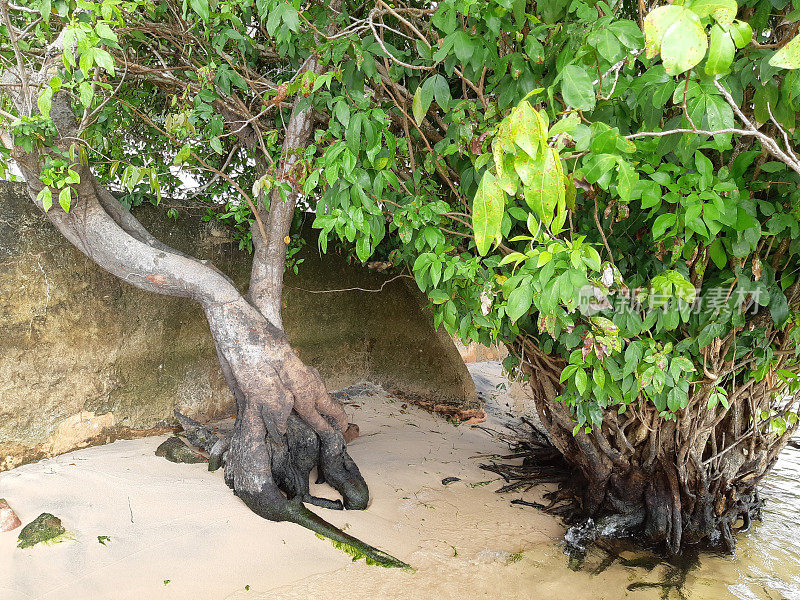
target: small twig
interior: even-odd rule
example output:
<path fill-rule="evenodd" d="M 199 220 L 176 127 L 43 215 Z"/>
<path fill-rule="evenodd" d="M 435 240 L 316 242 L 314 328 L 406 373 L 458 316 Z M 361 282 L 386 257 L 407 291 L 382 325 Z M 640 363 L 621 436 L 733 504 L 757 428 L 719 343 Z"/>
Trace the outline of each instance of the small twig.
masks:
<path fill-rule="evenodd" d="M 598 208 L 597 199 L 595 193 L 594 198 L 594 219 L 598 230 L 601 236 L 604 245 L 609 255 L 609 259 L 612 264 L 616 267 L 611 249 L 599 219 L 598 214 Z"/>
<path fill-rule="evenodd" d="M 770 104 L 768 101 L 766 105 L 770 118 L 774 124 L 782 134 L 784 141 L 786 150 L 795 161 L 798 160 L 792 149 L 788 134 L 785 130 L 776 119 L 773 114 L 771 108 Z"/>
<path fill-rule="evenodd" d="M 291 286 L 284 286 L 288 288 L 294 289 L 308 293 L 316 294 L 329 293 L 337 293 L 353 291 L 358 291 L 375 293 L 382 292 L 386 285 L 400 278 L 413 278 L 409 275 L 405 274 L 401 274 L 387 280 L 377 289 L 370 289 L 358 287 L 345 288 L 341 289 L 319 290 L 312 290 Z"/>

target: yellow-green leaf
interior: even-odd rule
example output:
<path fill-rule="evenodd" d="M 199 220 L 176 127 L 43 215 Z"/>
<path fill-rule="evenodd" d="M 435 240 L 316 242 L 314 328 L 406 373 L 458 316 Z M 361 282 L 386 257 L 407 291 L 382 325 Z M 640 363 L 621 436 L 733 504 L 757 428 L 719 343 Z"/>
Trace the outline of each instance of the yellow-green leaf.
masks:
<path fill-rule="evenodd" d="M 800 68 L 800 34 L 788 42 L 784 47 L 779 50 L 770 58 L 769 62 L 770 66 L 787 69 L 795 69 Z"/>
<path fill-rule="evenodd" d="M 539 126 L 534 110 L 527 101 L 523 101 L 512 112 L 509 125 L 509 129 L 515 143 L 533 159 L 537 156 L 539 145 Z"/>
<path fill-rule="evenodd" d="M 701 62 L 706 53 L 708 42 L 704 29 L 698 17 L 691 11 L 683 10 L 682 16 L 672 25 L 665 32 L 661 41 L 661 54 L 663 65 L 667 74 L 674 76 L 689 70 Z"/>
<path fill-rule="evenodd" d="M 527 204 L 545 225 L 549 225 L 553 220 L 556 208 L 565 205 L 565 185 L 563 172 L 557 151 L 552 148 L 548 148 L 535 162 L 535 174 L 531 183 L 525 187 L 524 193 Z"/>
<path fill-rule="evenodd" d="M 495 177 L 488 169 L 484 174 L 473 202 L 472 222 L 476 245 L 478 252 L 482 255 L 486 254 L 495 240 L 499 241 L 501 237 L 501 226 L 505 203 L 505 194 L 499 186 Z"/>

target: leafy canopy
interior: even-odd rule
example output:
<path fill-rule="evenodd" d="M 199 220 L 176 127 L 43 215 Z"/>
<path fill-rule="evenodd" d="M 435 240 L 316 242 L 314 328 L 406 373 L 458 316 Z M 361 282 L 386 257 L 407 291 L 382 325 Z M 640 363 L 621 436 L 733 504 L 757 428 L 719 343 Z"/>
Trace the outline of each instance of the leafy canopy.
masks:
<path fill-rule="evenodd" d="M 434 305 L 436 324 L 465 339 L 527 342 L 563 361 L 563 398 L 574 412 L 577 428 L 600 423 L 604 409 L 624 410 L 640 398 L 653 403 L 664 418 L 675 418 L 702 382 L 717 382 L 705 398 L 711 411 L 725 405 L 730 382 L 767 379 L 796 388 L 799 163 L 793 154 L 800 87 L 799 9 L 785 0 L 680 0 L 639 13 L 640 2 L 487 0 L 393 1 L 327 3 L 292 0 L 84 1 L 29 0 L 9 13 L 23 61 L 37 70 L 61 34 L 60 59 L 38 82 L 38 109 L 21 115 L 6 98 L 2 108 L 16 145 L 53 148 L 56 134 L 48 114 L 55 94 L 68 94 L 81 128 L 80 139 L 49 154 L 42 167 L 44 205 L 71 209 L 76 161 L 87 163 L 131 205 L 179 193 L 187 175 L 199 184 L 189 196 L 208 201 L 208 216 L 232 224 L 244 248 L 249 246 L 254 204 L 268 201 L 270 190 L 302 190 L 301 216 L 312 210 L 322 252 L 333 241 L 350 249 L 358 261 L 385 260 L 409 271 Z M 287 150 L 299 159 L 289 177 L 275 177 L 287 156 L 282 137 L 291 112 L 311 107 L 317 118 L 312 143 Z M 797 416 L 778 400 L 761 416 L 778 432 L 795 423 Z M 2 27 L 4 64 L 16 64 L 10 29 Z M 325 67 L 311 74 L 304 65 L 316 55 Z"/>

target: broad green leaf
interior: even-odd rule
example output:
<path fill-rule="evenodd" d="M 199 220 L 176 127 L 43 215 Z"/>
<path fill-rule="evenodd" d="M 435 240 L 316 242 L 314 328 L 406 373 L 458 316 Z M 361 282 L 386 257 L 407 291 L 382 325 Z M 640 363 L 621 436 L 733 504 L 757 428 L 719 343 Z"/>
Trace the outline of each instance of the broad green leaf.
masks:
<path fill-rule="evenodd" d="M 189 0 L 189 3 L 193 11 L 201 17 L 203 21 L 208 22 L 209 18 L 209 0 Z"/>
<path fill-rule="evenodd" d="M 633 189 L 638 181 L 639 177 L 631 163 L 623 159 L 619 159 L 618 163 L 617 186 L 617 192 L 623 202 L 629 202 L 632 198 Z"/>
<path fill-rule="evenodd" d="M 334 112 L 337 119 L 345 128 L 347 128 L 350 120 L 350 109 L 346 102 L 340 100 L 334 107 Z"/>
<path fill-rule="evenodd" d="M 545 225 L 550 225 L 554 217 L 554 212 L 559 204 L 564 202 L 565 188 L 563 173 L 557 151 L 549 147 L 535 162 L 535 173 L 530 185 L 525 186 L 524 194 L 527 204 Z"/>
<path fill-rule="evenodd" d="M 666 231 L 666 230 L 674 225 L 676 221 L 676 215 L 673 213 L 667 213 L 659 216 L 653 223 L 652 230 L 653 239 L 656 240 L 660 238 Z"/>
<path fill-rule="evenodd" d="M 514 110 L 511 115 L 509 126 L 510 131 L 515 143 L 527 153 L 532 158 L 536 158 L 538 152 L 539 142 L 539 128 L 534 109 L 530 105 L 527 101 L 522 101 Z"/>
<path fill-rule="evenodd" d="M 586 392 L 587 384 L 587 377 L 586 372 L 580 368 L 575 371 L 575 384 L 579 394 L 582 396 Z"/>
<path fill-rule="evenodd" d="M 795 69 L 800 68 L 800 35 L 797 35 L 771 57 L 768 63 L 772 66 L 787 69 Z"/>
<path fill-rule="evenodd" d="M 686 8 L 690 9 L 700 18 L 711 16 L 719 23 L 726 25 L 731 24 L 735 18 L 738 10 L 738 6 L 736 0 L 694 0 L 685 3 Z"/>
<path fill-rule="evenodd" d="M 69 212 L 71 205 L 71 198 L 72 188 L 66 185 L 59 194 L 59 203 L 62 208 L 65 212 Z"/>
<path fill-rule="evenodd" d="M 115 42 L 119 40 L 116 34 L 110 27 L 107 23 L 103 22 L 98 22 L 95 26 L 95 30 L 98 36 L 104 39 L 110 40 Z"/>
<path fill-rule="evenodd" d="M 521 285 L 513 290 L 509 295 L 508 302 L 506 309 L 506 313 L 510 320 L 514 322 L 527 313 L 531 306 L 533 295 L 531 286 L 523 281 Z"/>
<path fill-rule="evenodd" d="M 651 59 L 660 53 L 665 71 L 672 76 L 682 73 L 696 66 L 704 58 L 707 47 L 707 38 L 700 19 L 696 13 L 682 6 L 671 5 L 659 7 L 649 13 L 644 22 L 644 28 L 646 44 L 646 56 Z"/>
<path fill-rule="evenodd" d="M 444 291 L 439 289 L 433 289 L 428 292 L 428 297 L 430 301 L 434 304 L 442 304 L 447 301 L 451 300 L 451 296 Z"/>
<path fill-rule="evenodd" d="M 683 7 L 675 5 L 668 5 L 659 7 L 650 12 L 644 20 L 643 27 L 645 39 L 646 55 L 647 58 L 653 58 L 660 53 L 661 49 L 662 39 L 669 28 L 675 23 L 681 19 L 682 15 L 686 10 Z"/>
<path fill-rule="evenodd" d="M 427 113 L 433 98 L 433 92 L 432 88 L 423 89 L 424 85 L 417 87 L 412 100 L 412 113 L 417 124 L 421 125 Z"/>
<path fill-rule="evenodd" d="M 728 73 L 733 62 L 735 51 L 735 45 L 729 34 L 723 30 L 720 26 L 715 24 L 711 29 L 708 56 L 706 61 L 705 70 L 707 74 L 714 76 Z"/>
<path fill-rule="evenodd" d="M 604 27 L 590 33 L 587 39 L 587 43 L 596 49 L 601 56 L 611 63 L 614 63 L 618 58 L 621 51 L 621 46 L 619 40 L 609 28 Z"/>
<path fill-rule="evenodd" d="M 52 206 L 53 202 L 51 189 L 46 186 L 37 194 L 37 201 L 41 202 L 44 211 L 47 213 Z"/>
<path fill-rule="evenodd" d="M 582 168 L 584 176 L 589 183 L 597 183 L 605 176 L 609 177 L 618 159 L 617 155 L 609 154 L 591 154 L 585 158 Z"/>
<path fill-rule="evenodd" d="M 706 54 L 708 42 L 704 29 L 698 17 L 692 11 L 684 10 L 681 17 L 664 33 L 661 42 L 661 55 L 664 68 L 667 74 L 674 76 L 684 72 L 699 64 Z"/>
<path fill-rule="evenodd" d="M 484 174 L 473 202 L 472 224 L 475 237 L 476 246 L 480 255 L 485 255 L 495 240 L 499 241 L 501 237 L 501 226 L 505 203 L 505 193 L 498 185 L 495 177 L 488 169 Z"/>
<path fill-rule="evenodd" d="M 86 81 L 82 81 L 78 87 L 80 102 L 84 107 L 88 107 L 91 105 L 94 95 L 94 91 L 90 82 Z"/>
<path fill-rule="evenodd" d="M 527 153 L 523 152 L 524 153 L 518 153 L 514 158 L 514 168 L 521 181 L 524 186 L 528 186 L 531 182 L 536 173 L 536 161 L 530 157 Z"/>
<path fill-rule="evenodd" d="M 710 257 L 718 269 L 724 269 L 727 263 L 727 255 L 724 249 L 724 247 L 720 239 L 716 239 L 711 246 L 709 250 Z"/>
<path fill-rule="evenodd" d="M 42 90 L 37 99 L 37 105 L 41 115 L 47 118 L 49 116 L 52 105 L 53 89 L 49 85 Z"/>
<path fill-rule="evenodd" d="M 110 75 L 114 76 L 114 61 L 111 55 L 106 51 L 100 48 L 93 48 L 93 58 L 95 63 L 106 70 Z"/>
<path fill-rule="evenodd" d="M 562 96 L 567 105 L 578 110 L 589 111 L 595 108 L 596 101 L 595 92 L 592 79 L 583 67 L 575 64 L 569 64 L 561 71 L 561 84 Z"/>
<path fill-rule="evenodd" d="M 562 133 L 571 133 L 580 123 L 580 118 L 576 113 L 571 113 L 553 124 L 548 133 L 549 137 L 554 137 Z"/>
<path fill-rule="evenodd" d="M 753 35 L 753 30 L 749 23 L 739 20 L 735 20 L 728 29 L 728 31 L 736 47 L 741 49 L 748 45 L 752 39 Z"/>

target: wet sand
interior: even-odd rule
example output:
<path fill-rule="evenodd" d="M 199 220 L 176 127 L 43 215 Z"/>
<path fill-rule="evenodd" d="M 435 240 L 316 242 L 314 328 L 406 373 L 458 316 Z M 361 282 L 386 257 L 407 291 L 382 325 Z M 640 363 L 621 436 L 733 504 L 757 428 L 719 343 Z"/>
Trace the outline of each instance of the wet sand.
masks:
<path fill-rule="evenodd" d="M 174 464 L 153 455 L 164 437 L 116 442 L 107 446 L 84 449 L 0 474 L 0 497 L 6 497 L 25 524 L 44 511 L 60 516 L 74 540 L 19 551 L 15 546 L 17 531 L 0 534 L 0 600 L 43 599 L 271 599 L 354 599 L 503 598 L 590 600 L 627 598 L 647 600 L 663 597 L 662 587 L 627 590 L 630 584 L 679 579 L 674 569 L 662 563 L 649 570 L 613 564 L 597 574 L 606 557 L 600 550 L 589 557 L 583 571 L 571 571 L 559 543 L 564 531 L 556 519 L 533 509 L 509 504 L 514 497 L 540 502 L 544 490 L 498 495 L 498 476 L 477 467 L 484 460 L 474 456 L 507 451 L 505 446 L 481 428 L 453 424 L 368 386 L 365 393 L 351 396 L 348 411 L 363 433 L 349 448 L 371 488 L 372 500 L 368 510 L 357 513 L 312 509 L 350 533 L 414 565 L 415 572 L 384 569 L 352 561 L 342 552 L 297 525 L 264 521 L 249 511 L 224 485 L 221 472 L 208 473 L 203 465 Z M 763 592 L 738 570 L 741 561 L 722 558 L 702 561 L 701 567 L 689 572 L 681 594 L 690 599 L 735 598 L 800 599 L 798 562 L 796 581 L 785 575 L 785 565 L 772 569 L 772 578 L 787 585 L 787 591 Z M 470 367 L 491 409 L 485 427 L 499 429 L 506 412 L 521 402 L 499 386 L 503 381 L 496 362 Z M 750 597 L 730 587 L 738 585 L 757 591 Z M 312 493 L 335 497 L 328 488 L 319 485 Z M 441 481 L 448 476 L 461 479 L 446 486 Z M 668 589 L 670 599 L 681 597 L 676 589 Z M 96 537 L 111 538 L 104 547 Z"/>

